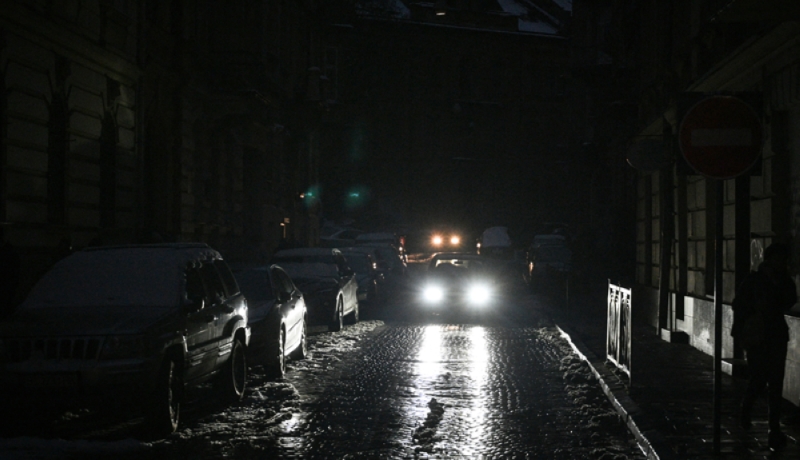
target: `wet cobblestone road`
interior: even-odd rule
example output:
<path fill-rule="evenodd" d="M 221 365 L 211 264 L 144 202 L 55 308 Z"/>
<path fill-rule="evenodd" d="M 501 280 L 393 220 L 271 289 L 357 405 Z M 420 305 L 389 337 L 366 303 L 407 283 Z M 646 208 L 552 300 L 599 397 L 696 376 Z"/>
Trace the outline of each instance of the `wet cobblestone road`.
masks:
<path fill-rule="evenodd" d="M 181 430 L 164 440 L 137 441 L 135 420 L 132 428 L 95 427 L 87 431 L 56 431 L 49 435 L 67 440 L 40 439 L 54 451 L 25 449 L 20 437 L 2 439 L 0 458 L 110 458 L 120 459 L 161 458 L 212 459 L 225 458 L 259 459 L 464 458 L 619 459 L 644 457 L 585 364 L 574 353 L 549 320 L 543 300 L 521 293 L 502 314 L 479 321 L 407 321 L 403 316 L 404 301 L 398 300 L 381 311 L 365 312 L 368 319 L 337 333 L 319 332 L 309 336 L 310 358 L 290 364 L 287 378 L 277 382 L 268 380 L 259 368 L 252 369 L 248 393 L 242 402 L 230 407 L 217 407 L 200 393 L 188 407 Z"/>

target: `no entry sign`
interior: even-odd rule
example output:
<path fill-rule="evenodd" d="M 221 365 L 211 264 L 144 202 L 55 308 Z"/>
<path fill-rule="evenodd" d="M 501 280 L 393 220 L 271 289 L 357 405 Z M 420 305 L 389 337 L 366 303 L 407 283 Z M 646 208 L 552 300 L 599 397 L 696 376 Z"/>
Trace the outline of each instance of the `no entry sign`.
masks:
<path fill-rule="evenodd" d="M 700 101 L 688 110 L 681 123 L 679 131 L 679 143 L 681 151 L 687 162 L 699 173 L 710 178 L 727 179 L 735 177 L 747 171 L 759 158 L 763 140 L 763 131 L 758 115 L 751 106 L 736 97 L 728 96 L 711 96 Z"/>

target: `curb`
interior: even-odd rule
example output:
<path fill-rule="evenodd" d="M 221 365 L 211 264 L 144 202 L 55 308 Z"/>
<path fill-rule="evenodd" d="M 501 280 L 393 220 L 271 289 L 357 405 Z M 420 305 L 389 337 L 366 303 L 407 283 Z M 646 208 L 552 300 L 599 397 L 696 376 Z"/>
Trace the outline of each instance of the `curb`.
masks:
<path fill-rule="evenodd" d="M 605 367 L 605 361 L 600 359 L 584 345 L 568 327 L 556 324 L 556 327 L 580 358 L 587 363 L 616 411 L 622 418 L 647 458 L 653 460 L 677 460 L 677 456 L 673 452 L 669 444 L 661 433 L 654 429 L 648 429 L 646 423 L 642 424 L 638 423 L 636 419 L 643 419 L 643 412 L 629 396 L 623 383 Z"/>

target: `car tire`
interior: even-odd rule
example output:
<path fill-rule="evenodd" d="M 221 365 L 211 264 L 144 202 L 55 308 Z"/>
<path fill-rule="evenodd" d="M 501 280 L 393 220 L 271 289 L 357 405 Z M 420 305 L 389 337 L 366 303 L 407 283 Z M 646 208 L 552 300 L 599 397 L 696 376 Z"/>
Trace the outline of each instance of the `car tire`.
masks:
<path fill-rule="evenodd" d="M 247 376 L 247 365 L 245 353 L 245 348 L 240 338 L 235 337 L 232 343 L 231 353 L 228 361 L 224 364 L 219 377 L 219 386 L 225 401 L 232 402 L 241 400 L 244 394 Z"/>
<path fill-rule="evenodd" d="M 291 356 L 292 359 L 299 360 L 305 359 L 308 355 L 307 342 L 307 328 L 305 318 L 302 321 L 301 340 L 296 349 L 292 351 Z"/>
<path fill-rule="evenodd" d="M 147 406 L 145 417 L 146 423 L 153 435 L 160 437 L 173 433 L 179 425 L 182 388 L 182 384 L 180 376 L 178 363 L 173 358 L 168 358 L 162 365 L 158 373 L 156 385 Z"/>
<path fill-rule="evenodd" d="M 358 323 L 359 319 L 359 303 L 360 302 L 356 301 L 353 311 L 347 316 L 347 324 L 351 324 L 350 325 Z"/>
<path fill-rule="evenodd" d="M 333 332 L 337 332 L 342 330 L 343 326 L 343 303 L 341 297 L 337 301 L 335 316 L 332 322 L 329 326 L 329 331 Z"/>
<path fill-rule="evenodd" d="M 285 342 L 286 338 L 285 329 L 281 327 L 279 332 L 276 357 L 275 355 L 271 362 L 267 367 L 267 373 L 269 378 L 274 379 L 280 379 L 284 377 L 286 370 Z"/>

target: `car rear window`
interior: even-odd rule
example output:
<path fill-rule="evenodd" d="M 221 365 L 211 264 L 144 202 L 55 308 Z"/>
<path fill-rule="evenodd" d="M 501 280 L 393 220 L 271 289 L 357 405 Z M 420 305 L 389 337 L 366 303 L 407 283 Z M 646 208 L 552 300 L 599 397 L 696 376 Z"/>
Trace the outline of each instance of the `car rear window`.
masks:
<path fill-rule="evenodd" d="M 55 305 L 72 306 L 144 306 L 175 307 L 180 300 L 182 267 L 164 249 L 136 249 L 138 250 L 77 252 L 56 264 L 33 288 L 24 304 L 26 308 L 51 307 Z"/>
<path fill-rule="evenodd" d="M 250 269 L 239 272 L 235 275 L 244 296 L 250 301 L 265 301 L 274 299 L 275 295 L 268 277 L 266 269 Z"/>

